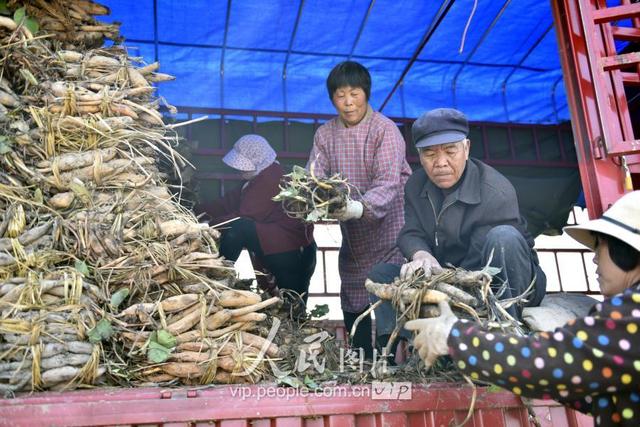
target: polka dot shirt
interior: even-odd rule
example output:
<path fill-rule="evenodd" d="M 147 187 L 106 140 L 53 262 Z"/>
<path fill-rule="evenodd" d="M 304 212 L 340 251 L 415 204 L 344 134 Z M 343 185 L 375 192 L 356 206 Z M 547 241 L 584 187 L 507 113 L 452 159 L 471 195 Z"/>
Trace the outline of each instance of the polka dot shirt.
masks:
<path fill-rule="evenodd" d="M 448 341 L 450 354 L 460 370 L 472 378 L 492 382 L 518 395 L 557 400 L 580 411 L 594 416 L 595 426 L 640 426 L 640 282 L 633 287 L 594 306 L 587 317 L 570 322 L 552 332 L 536 333 L 525 337 L 488 331 L 476 323 L 465 320 L 458 321 L 452 328 Z"/>

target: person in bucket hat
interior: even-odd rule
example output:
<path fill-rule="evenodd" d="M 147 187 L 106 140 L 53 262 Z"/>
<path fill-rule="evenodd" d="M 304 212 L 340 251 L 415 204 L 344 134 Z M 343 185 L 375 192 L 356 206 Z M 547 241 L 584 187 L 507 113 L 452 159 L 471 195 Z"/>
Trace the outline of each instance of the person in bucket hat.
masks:
<path fill-rule="evenodd" d="M 457 319 L 446 302 L 440 304 L 440 318 L 420 319 L 407 322 L 405 328 L 417 332 L 414 344 L 425 364 L 429 367 L 439 355 L 449 354 L 460 370 L 470 377 L 499 385 L 519 395 L 555 399 L 575 409 L 594 416 L 596 426 L 640 426 L 640 346 L 637 339 L 640 334 L 640 191 L 634 191 L 623 196 L 599 218 L 580 225 L 565 227 L 566 233 L 595 252 L 593 262 L 597 265 L 596 273 L 601 292 L 605 299 L 594 305 L 586 317 L 570 321 L 552 333 L 542 332 L 526 336 L 491 331 L 476 322 Z"/>
<path fill-rule="evenodd" d="M 238 139 L 231 150 L 223 158 L 223 162 L 240 173 L 245 182 L 234 191 L 227 191 L 221 199 L 197 206 L 196 210 L 207 214 L 212 225 L 232 220 L 223 226 L 219 250 L 221 255 L 235 262 L 244 248 L 250 252 L 255 269 L 273 276 L 276 286 L 280 289 L 290 289 L 303 296 L 302 301 L 306 303 L 310 280 L 315 268 L 317 248 L 313 236 L 313 226 L 305 224 L 286 215 L 281 204 L 271 199 L 279 192 L 279 185 L 284 173 L 283 168 L 276 159 L 276 153 L 265 138 L 259 135 L 249 134 Z M 272 291 L 273 283 L 269 283 L 269 276 L 258 276 L 258 281 L 264 289 Z M 295 312 L 299 315 L 303 314 L 304 303 Z"/>
<path fill-rule="evenodd" d="M 273 164 L 276 159 L 276 153 L 265 138 L 259 135 L 251 134 L 243 136 L 237 140 L 233 147 L 223 158 L 223 162 L 234 169 L 242 172 L 244 179 L 250 179 L 257 175 L 263 170 Z"/>
<path fill-rule="evenodd" d="M 640 191 L 635 191 L 625 195 L 598 219 L 589 222 L 585 224 L 565 227 L 564 231 L 573 238 L 598 254 L 604 243 L 609 248 L 603 256 L 609 256 L 617 268 L 611 273 L 598 275 L 599 286 L 602 294 L 608 296 L 621 292 L 632 284 L 635 270 L 633 268 L 637 263 L 637 254 L 640 250 Z M 599 271 L 610 266 L 610 264 L 597 267 Z"/>

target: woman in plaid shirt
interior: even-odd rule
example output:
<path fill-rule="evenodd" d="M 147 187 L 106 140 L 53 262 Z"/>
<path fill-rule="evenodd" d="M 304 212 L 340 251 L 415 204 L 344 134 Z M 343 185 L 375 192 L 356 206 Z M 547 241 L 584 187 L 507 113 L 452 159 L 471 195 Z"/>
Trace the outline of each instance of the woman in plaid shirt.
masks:
<path fill-rule="evenodd" d="M 368 103 L 371 89 L 371 78 L 366 68 L 357 62 L 345 61 L 334 67 L 327 79 L 328 94 L 339 116 L 323 124 L 317 131 L 307 167 L 314 163 L 314 173 L 319 176 L 327 176 L 338 172 L 359 190 L 352 201 L 342 211 L 334 213 L 334 218 L 339 220 L 343 239 L 339 257 L 339 270 L 341 281 L 341 303 L 346 327 L 349 332 L 355 320 L 369 305 L 369 297 L 364 285 L 367 274 L 373 265 L 382 262 L 403 263 L 403 258 L 396 246 L 396 237 L 403 224 L 403 196 L 404 186 L 411 172 L 405 157 L 405 142 L 395 123 L 380 113 L 374 112 Z M 360 324 L 352 340 L 354 347 L 362 347 L 367 357 L 372 357 L 371 320 L 368 315 Z"/>

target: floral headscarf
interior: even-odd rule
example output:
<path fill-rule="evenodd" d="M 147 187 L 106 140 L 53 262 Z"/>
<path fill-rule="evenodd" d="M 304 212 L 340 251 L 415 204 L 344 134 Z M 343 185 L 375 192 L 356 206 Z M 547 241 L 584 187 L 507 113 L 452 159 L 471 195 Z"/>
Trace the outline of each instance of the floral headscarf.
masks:
<path fill-rule="evenodd" d="M 249 134 L 243 136 L 237 140 L 233 147 L 222 159 L 224 163 L 233 168 L 243 172 L 253 172 L 257 174 L 273 163 L 276 158 L 276 153 L 264 137 L 254 134 Z"/>

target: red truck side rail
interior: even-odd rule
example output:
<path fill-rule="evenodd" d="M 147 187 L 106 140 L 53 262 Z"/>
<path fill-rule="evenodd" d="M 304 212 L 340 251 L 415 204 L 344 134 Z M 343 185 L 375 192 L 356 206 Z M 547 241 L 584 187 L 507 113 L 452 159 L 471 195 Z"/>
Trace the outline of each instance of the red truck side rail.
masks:
<path fill-rule="evenodd" d="M 621 0 L 619 6 L 608 6 L 606 0 L 559 0 L 551 1 L 563 71 L 582 183 L 590 218 L 597 218 L 614 202 L 626 192 L 640 187 L 640 137 L 634 134 L 632 114 L 624 87 L 640 85 L 640 52 L 617 53 L 616 41 L 640 42 L 640 3 L 633 3 L 629 0 Z M 625 27 L 619 24 L 630 18 L 631 26 Z"/>
<path fill-rule="evenodd" d="M 272 385 L 248 386 L 236 385 L 171 389 L 151 388 L 129 389 L 100 389 L 88 391 L 48 392 L 12 399 L 0 399 L 0 425 L 13 427 L 43 425 L 67 426 L 140 425 L 240 427 L 371 426 L 447 426 L 464 421 L 473 398 L 473 389 L 467 385 L 445 384 L 417 385 L 413 384 L 410 399 L 402 400 L 386 394 L 376 394 L 371 385 L 324 387 L 317 395 L 312 392 L 304 395 L 293 390 Z M 532 426 L 527 409 L 520 398 L 509 392 L 493 391 L 480 387 L 476 391 L 473 415 L 465 426 Z M 529 403 L 543 427 L 584 427 L 593 425 L 592 418 L 565 408 L 552 401 L 533 400 Z"/>

